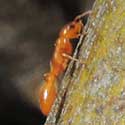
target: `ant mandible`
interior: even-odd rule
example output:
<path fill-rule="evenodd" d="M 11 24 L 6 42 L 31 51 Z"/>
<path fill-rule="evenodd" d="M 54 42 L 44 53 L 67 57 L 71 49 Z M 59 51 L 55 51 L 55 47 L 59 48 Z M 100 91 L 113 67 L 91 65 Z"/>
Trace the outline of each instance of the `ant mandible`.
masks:
<path fill-rule="evenodd" d="M 55 49 L 53 54 L 52 59 L 50 63 L 50 72 L 46 74 L 44 74 L 45 80 L 45 82 L 40 89 L 40 98 L 39 96 L 40 104 L 40 108 L 43 114 L 46 116 L 48 115 L 54 102 L 57 95 L 57 88 L 58 88 L 56 83 L 57 79 L 58 76 L 63 72 L 64 72 L 70 59 L 74 60 L 75 61 L 80 61 L 77 59 L 73 59 L 75 58 L 71 57 L 73 50 L 72 44 L 71 43 L 71 39 L 78 38 L 81 34 L 82 27 L 84 26 L 82 22 L 82 17 L 84 17 L 86 15 L 91 14 L 91 10 L 77 16 L 73 21 L 63 27 L 60 33 L 55 45 Z"/>

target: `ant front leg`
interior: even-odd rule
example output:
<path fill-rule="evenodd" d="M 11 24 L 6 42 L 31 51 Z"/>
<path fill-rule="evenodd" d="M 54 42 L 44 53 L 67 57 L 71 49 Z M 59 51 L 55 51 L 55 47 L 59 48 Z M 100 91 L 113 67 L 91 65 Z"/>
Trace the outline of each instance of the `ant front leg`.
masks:
<path fill-rule="evenodd" d="M 89 32 L 83 31 L 81 34 L 84 36 L 86 36 L 88 33 Z"/>

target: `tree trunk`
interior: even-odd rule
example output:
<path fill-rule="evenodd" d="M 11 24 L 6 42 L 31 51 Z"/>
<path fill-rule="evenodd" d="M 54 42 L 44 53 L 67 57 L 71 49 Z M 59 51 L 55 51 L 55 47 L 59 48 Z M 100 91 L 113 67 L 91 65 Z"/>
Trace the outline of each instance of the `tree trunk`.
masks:
<path fill-rule="evenodd" d="M 83 125 L 97 124 L 101 125 L 106 124 L 106 125 L 119 124 L 125 124 L 125 0 L 96 0 L 92 10 L 92 14 L 89 18 L 85 28 L 87 35 L 81 37 L 75 52 L 74 57 L 77 58 L 83 62 L 83 64 L 71 61 L 66 72 L 64 77 L 62 81 L 58 96 L 53 106 L 52 110 L 47 119 L 45 125 Z"/>

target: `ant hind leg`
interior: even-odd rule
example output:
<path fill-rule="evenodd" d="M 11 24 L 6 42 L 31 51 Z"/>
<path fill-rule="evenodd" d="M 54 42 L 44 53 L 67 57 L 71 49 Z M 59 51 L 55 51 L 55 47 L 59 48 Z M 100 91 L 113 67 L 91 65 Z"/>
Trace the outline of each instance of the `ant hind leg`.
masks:
<path fill-rule="evenodd" d="M 73 57 L 65 53 L 63 53 L 62 56 L 74 61 L 80 63 L 80 64 L 84 64 L 84 62 L 80 61 L 80 60 Z"/>

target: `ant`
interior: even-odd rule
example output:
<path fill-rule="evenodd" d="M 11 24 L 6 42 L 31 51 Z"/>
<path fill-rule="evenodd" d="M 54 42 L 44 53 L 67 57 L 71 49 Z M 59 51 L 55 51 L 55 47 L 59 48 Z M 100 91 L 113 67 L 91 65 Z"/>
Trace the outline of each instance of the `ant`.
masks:
<path fill-rule="evenodd" d="M 50 72 L 46 74 L 44 74 L 45 82 L 40 89 L 40 108 L 43 114 L 46 116 L 48 115 L 54 102 L 57 95 L 57 88 L 58 88 L 56 83 L 57 79 L 57 78 L 60 74 L 64 72 L 67 67 L 69 60 L 73 60 L 79 62 L 79 60 L 74 58 L 71 56 L 73 52 L 73 48 L 71 43 L 71 39 L 79 38 L 81 34 L 82 27 L 84 26 L 82 22 L 82 17 L 84 17 L 86 15 L 91 14 L 91 10 L 88 11 L 79 15 L 71 22 L 63 27 L 59 34 L 59 38 L 57 40 L 55 44 L 55 49 L 53 54 L 52 59 L 50 63 Z"/>

